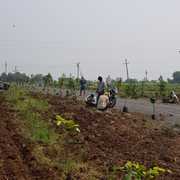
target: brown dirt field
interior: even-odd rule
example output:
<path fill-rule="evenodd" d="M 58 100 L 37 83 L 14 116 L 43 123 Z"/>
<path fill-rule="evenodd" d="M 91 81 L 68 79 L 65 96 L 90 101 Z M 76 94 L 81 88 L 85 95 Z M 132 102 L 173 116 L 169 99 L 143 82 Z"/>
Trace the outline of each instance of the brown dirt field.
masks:
<path fill-rule="evenodd" d="M 47 167 L 43 167 L 37 163 L 31 153 L 32 151 L 32 146 L 34 146 L 27 141 L 27 140 L 20 136 L 18 132 L 20 131 L 16 119 L 16 113 L 5 103 L 4 99 L 1 95 L 0 98 L 0 179 L 3 180 L 17 180 L 46 179 L 50 179 L 54 180 L 58 178 L 56 178 L 56 173 L 51 169 Z"/>
<path fill-rule="evenodd" d="M 61 129 L 56 127 L 53 122 L 56 114 L 61 114 L 64 118 L 75 120 L 80 126 L 81 133 L 76 137 L 77 143 L 67 144 L 66 147 L 67 152 L 71 152 L 78 157 L 83 150 L 83 161 L 99 169 L 104 175 L 101 179 L 106 180 L 106 176 L 111 170 L 113 165 L 121 166 L 129 160 L 142 163 L 148 167 L 156 165 L 161 167 L 170 169 L 173 173 L 171 174 L 166 174 L 158 178 L 164 180 L 180 180 L 180 135 L 167 128 L 163 128 L 159 123 L 153 122 L 145 119 L 143 115 L 138 113 L 124 114 L 115 110 L 109 110 L 105 112 L 101 112 L 85 106 L 82 102 L 70 99 L 64 99 L 59 97 L 39 95 L 35 94 L 33 97 L 41 99 L 47 99 L 51 107 L 48 113 L 44 113 L 43 116 L 47 119 L 51 118 L 52 122 L 52 128 L 55 128 L 57 132 L 61 133 Z M 50 179 L 54 180 L 58 179 L 57 170 L 38 164 L 32 154 L 33 144 L 21 136 L 15 111 L 14 111 L 5 103 L 4 99 L 0 95 L 0 175 L 0 179 L 4 180 L 8 179 L 9 180 Z M 81 176 L 76 176 L 73 174 L 69 174 L 69 180 L 74 179 L 82 179 Z M 47 150 L 48 156 L 53 158 L 54 154 Z M 117 175 L 117 180 L 122 178 L 122 174 Z"/>
<path fill-rule="evenodd" d="M 171 130 L 167 128 L 161 129 L 161 126 L 156 123 L 149 120 L 145 120 L 143 115 L 138 113 L 130 114 L 124 114 L 115 110 L 111 110 L 106 112 L 101 112 L 94 109 L 85 107 L 81 102 L 64 99 L 59 99 L 56 97 L 51 97 L 49 101 L 51 105 L 54 113 L 63 115 L 66 118 L 74 119 L 75 121 L 79 123 L 82 137 L 80 139 L 81 143 L 87 148 L 86 160 L 95 164 L 95 166 L 100 167 L 102 170 L 107 168 L 110 169 L 114 165 L 118 165 L 122 166 L 127 160 L 129 160 L 142 163 L 148 167 L 154 166 L 155 165 L 172 170 L 174 172 L 171 174 L 166 174 L 157 179 L 180 180 L 180 136 Z M 79 152 L 78 151 L 78 147 L 74 148 Z M 121 174 L 118 178 L 121 179 Z"/>

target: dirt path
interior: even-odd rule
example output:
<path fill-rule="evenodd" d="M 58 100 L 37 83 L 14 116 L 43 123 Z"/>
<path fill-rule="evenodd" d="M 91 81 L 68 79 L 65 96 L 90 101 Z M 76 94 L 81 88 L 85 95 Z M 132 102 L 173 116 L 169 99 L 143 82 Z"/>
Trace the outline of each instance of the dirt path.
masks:
<path fill-rule="evenodd" d="M 179 123 L 180 125 L 180 105 L 172 104 L 163 104 L 158 102 L 157 104 L 156 102 L 156 115 L 157 119 L 164 119 L 170 122 L 175 123 Z M 123 99 L 119 98 L 117 102 L 117 108 L 122 108 L 126 102 L 127 105 L 130 112 L 138 112 L 143 113 L 146 115 L 152 115 L 152 105 L 148 100 L 144 99 L 136 99 L 138 100 L 130 99 Z"/>

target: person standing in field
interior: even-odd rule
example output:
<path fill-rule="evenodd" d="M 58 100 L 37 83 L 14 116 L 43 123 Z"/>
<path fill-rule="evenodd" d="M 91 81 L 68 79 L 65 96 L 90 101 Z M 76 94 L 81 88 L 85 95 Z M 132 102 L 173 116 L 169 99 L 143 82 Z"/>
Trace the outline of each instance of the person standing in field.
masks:
<path fill-rule="evenodd" d="M 86 84 L 87 82 L 83 76 L 82 76 L 80 80 L 80 96 L 83 96 L 81 95 L 85 96 L 86 90 Z"/>
<path fill-rule="evenodd" d="M 109 91 L 112 87 L 112 80 L 109 74 L 108 77 L 106 79 L 106 84 Z"/>
<path fill-rule="evenodd" d="M 99 97 L 104 94 L 105 88 L 105 84 L 102 77 L 100 75 L 98 78 L 98 84 L 96 92 L 97 94 L 97 103 L 98 105 Z"/>

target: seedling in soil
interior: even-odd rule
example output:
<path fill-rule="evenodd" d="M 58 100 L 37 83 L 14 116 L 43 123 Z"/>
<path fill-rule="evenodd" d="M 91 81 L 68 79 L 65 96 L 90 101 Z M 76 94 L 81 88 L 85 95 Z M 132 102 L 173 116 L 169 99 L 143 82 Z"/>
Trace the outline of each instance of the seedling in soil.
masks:
<path fill-rule="evenodd" d="M 58 126 L 62 126 L 67 130 L 68 130 L 72 132 L 74 132 L 74 131 L 79 133 L 80 132 L 79 125 L 77 124 L 72 120 L 67 120 L 62 117 L 59 115 L 57 115 L 56 118 L 56 125 Z"/>
<path fill-rule="evenodd" d="M 156 166 L 149 169 L 148 170 L 145 166 L 138 163 L 134 163 L 130 161 L 128 161 L 124 166 L 119 168 L 119 170 L 123 171 L 124 173 L 125 171 L 125 175 L 123 180 L 137 180 L 148 179 L 146 180 L 154 179 L 159 176 L 165 173 L 173 173 L 170 170 L 162 168 Z M 118 168 L 115 169 L 118 170 Z"/>

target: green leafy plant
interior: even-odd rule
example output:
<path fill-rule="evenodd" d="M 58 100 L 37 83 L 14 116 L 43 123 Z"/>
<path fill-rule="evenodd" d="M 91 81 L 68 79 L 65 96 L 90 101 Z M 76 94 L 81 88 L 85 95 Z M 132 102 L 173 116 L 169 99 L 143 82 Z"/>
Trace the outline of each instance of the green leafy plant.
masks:
<path fill-rule="evenodd" d="M 56 118 L 56 125 L 59 126 L 63 126 L 66 130 L 78 132 L 79 133 L 80 132 L 79 125 L 77 124 L 72 120 L 67 120 L 62 117 L 59 115 L 57 115 Z"/>
<path fill-rule="evenodd" d="M 161 168 L 159 167 L 152 167 L 154 168 L 150 168 L 150 169 L 146 171 L 146 175 L 147 179 L 153 179 L 162 174 L 167 172 L 168 173 L 172 173 L 170 170 Z"/>
<path fill-rule="evenodd" d="M 146 180 L 154 179 L 160 175 L 164 173 L 173 173 L 170 170 L 162 168 L 156 166 L 149 169 L 148 170 L 145 166 L 138 163 L 134 163 L 130 161 L 128 161 L 124 166 L 119 168 L 119 170 L 124 171 L 125 173 L 125 175 L 123 180 L 137 180 L 148 179 Z"/>
<path fill-rule="evenodd" d="M 132 178 L 135 178 L 135 180 L 142 180 L 140 179 L 146 175 L 146 168 L 142 165 L 141 165 L 138 163 L 133 163 L 130 161 L 128 161 L 124 166 L 120 168 L 120 169 L 126 173 L 125 177 L 124 175 L 124 180 L 132 180 Z"/>

